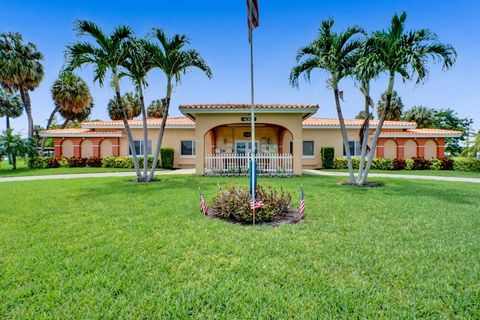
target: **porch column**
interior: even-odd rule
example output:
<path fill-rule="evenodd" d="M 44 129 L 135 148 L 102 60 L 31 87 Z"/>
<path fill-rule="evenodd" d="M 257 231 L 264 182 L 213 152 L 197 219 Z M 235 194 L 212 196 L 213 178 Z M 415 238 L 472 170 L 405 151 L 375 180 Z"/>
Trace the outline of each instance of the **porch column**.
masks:
<path fill-rule="evenodd" d="M 436 140 L 437 144 L 437 158 L 440 159 L 444 158 L 445 157 L 444 152 L 445 154 L 445 140 L 444 138 L 440 138 Z"/>
<path fill-rule="evenodd" d="M 384 149 L 385 139 L 381 138 L 379 138 L 377 143 L 376 152 L 376 157 L 379 158 L 384 158 Z M 398 156 L 398 151 L 397 154 Z"/>
<path fill-rule="evenodd" d="M 90 140 L 92 141 L 93 147 L 93 156 L 96 157 L 100 157 L 100 143 L 102 139 L 103 138 L 91 138 Z"/>
<path fill-rule="evenodd" d="M 55 156 L 57 157 L 61 157 L 62 155 L 62 138 L 54 138 L 54 144 Z"/>
<path fill-rule="evenodd" d="M 397 159 L 404 159 L 405 157 L 405 139 L 395 139 L 395 140 L 397 144 Z"/>
<path fill-rule="evenodd" d="M 427 140 L 428 139 L 416 139 L 417 145 L 417 157 L 425 158 L 425 144 Z"/>
<path fill-rule="evenodd" d="M 71 139 L 73 143 L 73 153 L 74 157 L 81 157 L 81 144 L 83 139 L 81 138 L 71 138 Z"/>
<path fill-rule="evenodd" d="M 302 175 L 303 171 L 302 155 L 303 151 L 303 141 L 302 128 L 301 121 L 300 123 L 297 127 L 293 128 L 287 128 L 291 131 L 293 139 L 293 173 L 296 175 Z"/>

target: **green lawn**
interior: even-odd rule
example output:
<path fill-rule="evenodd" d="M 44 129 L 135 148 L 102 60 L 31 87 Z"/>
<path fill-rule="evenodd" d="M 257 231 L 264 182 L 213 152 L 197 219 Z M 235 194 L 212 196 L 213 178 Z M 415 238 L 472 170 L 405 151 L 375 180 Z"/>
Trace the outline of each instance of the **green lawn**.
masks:
<path fill-rule="evenodd" d="M 370 173 L 394 174 L 415 175 L 434 176 L 457 177 L 476 178 L 480 178 L 480 172 L 468 172 L 445 170 L 371 170 Z M 334 172 L 349 172 L 345 169 L 324 169 L 321 171 Z M 355 174 L 356 172 L 359 170 L 355 170 Z"/>
<path fill-rule="evenodd" d="M 198 187 L 202 188 L 208 202 L 218 190 L 217 183 L 247 183 L 246 179 L 235 179 L 186 176 L 164 176 L 161 182 L 148 185 L 129 182 L 127 178 L 81 179 L 1 183 L 0 230 L 0 318 L 75 318 L 254 319 L 401 318 L 480 318 L 480 189 L 477 184 L 382 179 L 388 187 L 375 189 L 354 188 L 336 185 L 340 178 L 313 176 L 261 179 L 259 183 L 275 185 L 294 192 L 294 202 L 298 205 L 298 192 L 301 185 L 305 188 L 307 207 L 305 222 L 277 227 L 244 227 L 207 219 L 199 212 Z"/>
<path fill-rule="evenodd" d="M 0 162 L 0 177 L 25 176 L 45 175 L 64 174 L 87 173 L 117 172 L 122 171 L 133 171 L 133 169 L 113 168 L 92 168 L 88 167 L 80 168 L 59 168 L 37 169 L 29 169 L 24 160 L 17 160 L 17 169 L 12 171 L 12 167 L 7 163 L 9 162 L 5 160 Z"/>

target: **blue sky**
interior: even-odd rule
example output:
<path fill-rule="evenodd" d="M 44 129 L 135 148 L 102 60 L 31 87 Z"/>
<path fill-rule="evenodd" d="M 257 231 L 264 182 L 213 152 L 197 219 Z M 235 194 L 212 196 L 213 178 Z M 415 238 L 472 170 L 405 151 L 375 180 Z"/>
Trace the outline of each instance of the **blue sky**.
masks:
<path fill-rule="evenodd" d="M 255 63 L 256 99 L 257 103 L 318 103 L 320 107 L 317 117 L 336 117 L 332 93 L 325 87 L 326 74 L 319 71 L 314 73 L 311 83 L 301 82 L 299 90 L 290 87 L 288 77 L 298 48 L 308 43 L 315 37 L 320 20 L 331 16 L 335 18 L 337 31 L 356 23 L 369 31 L 386 28 L 392 14 L 404 10 L 408 13 L 407 28 L 427 27 L 437 33 L 442 41 L 451 43 L 458 51 L 458 62 L 451 71 L 442 72 L 440 65 L 433 64 L 429 81 L 421 86 L 397 81 L 396 88 L 408 109 L 415 104 L 438 108 L 453 107 L 460 115 L 474 118 L 476 129 L 480 128 L 480 116 L 477 93 L 480 89 L 480 45 L 478 39 L 480 28 L 480 2 L 476 0 L 451 1 L 417 0 L 374 1 L 370 0 L 343 1 L 259 0 L 260 12 L 260 27 L 255 30 Z M 44 125 L 53 105 L 50 94 L 50 88 L 63 63 L 65 46 L 77 40 L 72 23 L 77 19 L 90 19 L 109 32 L 119 24 L 131 25 L 138 36 L 145 36 L 153 26 L 164 28 L 169 34 L 184 33 L 190 37 L 194 48 L 200 51 L 213 70 L 213 79 L 209 80 L 198 71 L 193 70 L 184 77 L 181 86 L 176 87 L 172 101 L 173 105 L 171 115 L 180 115 L 177 105 L 191 103 L 249 103 L 249 64 L 245 0 L 181 1 L 130 1 L 42 1 L 2 0 L 0 7 L 0 31 L 20 31 L 27 41 L 35 42 L 45 56 L 45 80 L 31 95 L 35 123 Z M 109 87 L 102 88 L 93 83 L 92 68 L 85 68 L 77 72 L 89 83 L 96 104 L 91 117 L 95 119 L 108 119 L 106 105 L 113 93 Z M 354 117 L 362 107 L 362 97 L 351 80 L 347 79 L 340 84 L 345 93 L 344 113 L 348 117 Z M 146 101 L 165 96 L 165 79 L 157 70 L 149 74 L 149 86 L 146 92 Z M 383 76 L 373 84 L 373 95 L 376 101 L 387 85 Z M 26 131 L 26 116 L 13 121 L 14 128 Z M 129 82 L 124 81 L 123 90 L 131 89 Z M 3 119 L 0 128 L 5 128 Z"/>

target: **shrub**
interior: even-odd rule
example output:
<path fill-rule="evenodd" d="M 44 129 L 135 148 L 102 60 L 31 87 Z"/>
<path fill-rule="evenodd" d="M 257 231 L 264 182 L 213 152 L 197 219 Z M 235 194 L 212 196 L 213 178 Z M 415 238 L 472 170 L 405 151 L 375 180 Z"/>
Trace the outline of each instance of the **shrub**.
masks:
<path fill-rule="evenodd" d="M 453 170 L 458 171 L 459 171 L 480 172 L 480 159 L 476 158 L 459 157 L 453 158 Z"/>
<path fill-rule="evenodd" d="M 117 158 L 113 156 L 109 156 L 104 158 L 103 159 L 103 167 L 110 168 L 114 168 L 115 166 L 115 158 Z"/>
<path fill-rule="evenodd" d="M 118 157 L 114 157 L 114 168 L 134 168 L 133 158 L 129 156 L 122 156 Z"/>
<path fill-rule="evenodd" d="M 392 159 L 384 158 L 374 158 L 372 162 L 372 169 L 385 170 L 393 170 L 393 163 Z"/>
<path fill-rule="evenodd" d="M 63 157 L 62 156 L 58 162 L 59 163 L 59 167 L 65 168 L 69 167 L 69 163 L 67 158 Z"/>
<path fill-rule="evenodd" d="M 413 159 L 412 157 L 413 163 L 412 171 L 413 170 L 429 170 L 430 168 L 430 161 L 422 157 L 414 157 Z"/>
<path fill-rule="evenodd" d="M 347 159 L 345 158 L 335 158 L 333 162 L 333 168 L 336 169 L 348 169 L 347 163 Z"/>
<path fill-rule="evenodd" d="M 253 219 L 253 213 L 250 204 L 251 198 L 247 187 L 239 187 L 231 186 L 220 191 L 219 195 L 213 199 L 212 211 L 214 216 L 219 218 L 237 221 L 244 223 L 250 223 Z M 276 216 L 289 210 L 291 199 L 291 194 L 282 190 L 279 192 L 270 186 L 266 188 L 258 186 L 256 193 L 256 198 L 264 203 L 264 206 L 255 211 L 255 217 L 257 222 L 266 222 L 270 221 Z"/>
<path fill-rule="evenodd" d="M 60 161 L 65 158 L 61 157 L 54 156 L 54 157 L 49 158 L 48 167 L 51 168 L 56 168 L 60 167 Z"/>
<path fill-rule="evenodd" d="M 412 159 L 405 159 L 405 165 L 406 163 L 405 169 L 408 170 L 413 170 L 414 164 L 414 160 Z"/>
<path fill-rule="evenodd" d="M 441 170 L 441 161 L 439 159 L 433 158 L 429 160 L 429 168 L 432 170 Z"/>
<path fill-rule="evenodd" d="M 402 159 L 393 159 L 393 170 L 402 170 L 406 169 L 407 163 L 406 165 L 406 160 Z"/>
<path fill-rule="evenodd" d="M 68 158 L 68 161 L 69 167 L 84 167 L 86 166 L 86 162 L 87 158 L 75 157 L 76 156 Z"/>
<path fill-rule="evenodd" d="M 332 147 L 322 147 L 321 150 L 321 154 L 322 168 L 325 169 L 330 169 L 334 168 L 334 148 Z"/>
<path fill-rule="evenodd" d="M 454 164 L 454 163 L 453 159 L 449 157 L 445 157 L 445 158 L 440 159 L 441 165 L 441 170 L 453 170 Z"/>
<path fill-rule="evenodd" d="M 86 160 L 86 165 L 89 167 L 102 167 L 102 159 L 99 157 L 92 156 Z"/>
<path fill-rule="evenodd" d="M 48 168 L 49 166 L 49 162 L 50 158 L 48 157 L 33 157 L 28 159 L 28 167 L 32 169 L 39 169 Z"/>
<path fill-rule="evenodd" d="M 161 167 L 165 169 L 172 169 L 174 164 L 174 149 L 169 147 L 165 147 L 160 149 L 161 163 Z"/>

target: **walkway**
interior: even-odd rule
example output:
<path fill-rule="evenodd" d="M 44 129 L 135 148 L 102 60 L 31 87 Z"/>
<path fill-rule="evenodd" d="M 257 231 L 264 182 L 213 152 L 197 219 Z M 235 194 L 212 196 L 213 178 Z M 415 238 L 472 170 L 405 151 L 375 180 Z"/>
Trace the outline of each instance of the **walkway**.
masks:
<path fill-rule="evenodd" d="M 370 173 L 368 177 L 377 178 L 375 177 L 382 178 L 396 178 L 401 179 L 424 180 L 449 181 L 454 182 L 461 182 L 480 183 L 480 178 L 453 177 L 435 176 L 416 175 L 394 174 Z M 345 176 L 345 177 L 349 176 L 349 172 L 329 172 L 318 170 L 302 170 L 306 174 L 312 175 L 331 176 Z"/>
<path fill-rule="evenodd" d="M 126 177 L 135 176 L 135 172 L 109 172 L 105 173 L 94 173 L 72 174 L 44 175 L 38 176 L 26 176 L 10 177 L 6 177 L 0 178 L 0 182 L 26 181 L 41 180 L 66 179 L 87 178 L 117 177 Z M 196 169 L 181 169 L 177 170 L 167 170 L 157 171 L 154 176 L 163 175 L 181 175 L 194 174 Z"/>

